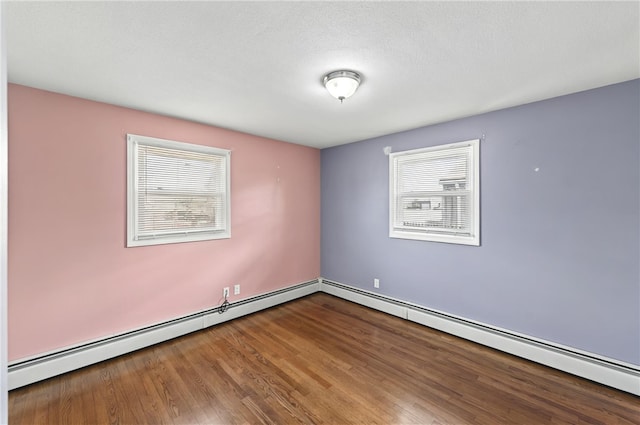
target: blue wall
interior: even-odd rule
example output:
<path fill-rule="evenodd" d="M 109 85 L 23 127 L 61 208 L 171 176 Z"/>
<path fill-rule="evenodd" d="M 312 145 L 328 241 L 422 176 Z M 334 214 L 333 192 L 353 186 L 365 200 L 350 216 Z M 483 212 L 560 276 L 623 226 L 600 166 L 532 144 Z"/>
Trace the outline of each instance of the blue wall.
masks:
<path fill-rule="evenodd" d="M 323 150 L 322 155 L 322 277 L 431 308 L 640 366 L 640 123 L 640 79 L 615 85 Z M 388 238 L 388 157 L 382 152 L 385 145 L 399 151 L 483 137 L 481 148 L 481 247 Z M 380 289 L 373 289 L 373 278 L 380 278 Z"/>

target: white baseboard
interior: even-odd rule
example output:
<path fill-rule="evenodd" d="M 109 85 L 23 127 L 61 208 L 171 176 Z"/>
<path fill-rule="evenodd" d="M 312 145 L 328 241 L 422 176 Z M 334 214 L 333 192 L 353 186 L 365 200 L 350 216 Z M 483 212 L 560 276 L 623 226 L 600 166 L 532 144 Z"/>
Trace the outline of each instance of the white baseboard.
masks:
<path fill-rule="evenodd" d="M 627 392 L 640 396 L 640 367 L 538 339 L 519 334 L 462 318 L 427 309 L 423 307 L 332 281 L 321 279 L 320 291 L 402 318 L 523 358 L 578 376 Z"/>
<path fill-rule="evenodd" d="M 64 349 L 37 357 L 14 362 L 8 366 L 8 386 L 10 390 L 112 358 L 271 307 L 321 291 L 358 304 L 405 319 L 493 348 L 624 391 L 640 396 L 640 367 L 595 355 L 476 322 L 435 311 L 329 280 L 318 279 L 231 304 L 226 312 L 220 314 L 214 309 L 105 339 Z"/>
<path fill-rule="evenodd" d="M 125 334 L 68 348 L 31 359 L 13 362 L 8 368 L 8 384 L 9 390 L 17 388 L 112 358 L 193 332 L 302 297 L 319 291 L 319 280 L 314 280 L 241 301 L 230 304 L 228 310 L 221 314 L 215 309 L 210 310 L 130 332 Z"/>

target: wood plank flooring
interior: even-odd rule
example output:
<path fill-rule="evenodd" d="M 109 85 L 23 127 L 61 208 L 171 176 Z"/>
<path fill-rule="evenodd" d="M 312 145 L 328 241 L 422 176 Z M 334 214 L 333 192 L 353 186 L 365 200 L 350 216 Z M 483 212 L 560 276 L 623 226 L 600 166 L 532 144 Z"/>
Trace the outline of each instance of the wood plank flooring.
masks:
<path fill-rule="evenodd" d="M 315 294 L 308 297 L 26 387 L 11 391 L 9 395 L 9 424 L 443 424 L 640 424 L 640 398 L 487 348 L 461 339 L 324 294 Z"/>

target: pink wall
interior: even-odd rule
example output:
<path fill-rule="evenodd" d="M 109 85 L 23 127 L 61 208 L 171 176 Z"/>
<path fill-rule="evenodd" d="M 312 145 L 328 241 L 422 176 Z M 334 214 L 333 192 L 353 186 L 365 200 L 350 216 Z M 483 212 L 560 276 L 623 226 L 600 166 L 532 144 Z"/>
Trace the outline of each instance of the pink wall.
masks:
<path fill-rule="evenodd" d="M 230 298 L 241 299 L 317 278 L 320 274 L 320 152 L 315 149 L 16 85 L 9 85 L 8 98 L 9 124 L 9 357 L 12 361 L 134 329 L 210 308 L 219 304 L 223 287 L 241 283 L 242 295 Z M 144 247 L 126 248 L 126 132 L 231 149 L 232 239 Z"/>

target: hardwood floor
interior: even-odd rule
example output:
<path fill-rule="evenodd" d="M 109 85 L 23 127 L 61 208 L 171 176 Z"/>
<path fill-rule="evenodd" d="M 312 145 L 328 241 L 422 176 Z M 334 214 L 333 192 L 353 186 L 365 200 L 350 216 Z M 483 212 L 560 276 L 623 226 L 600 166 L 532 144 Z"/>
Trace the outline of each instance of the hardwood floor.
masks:
<path fill-rule="evenodd" d="M 12 391 L 9 395 L 9 419 L 11 424 L 281 424 L 609 424 L 640 424 L 640 398 L 460 339 L 455 337 L 324 294 L 314 295 L 80 370 Z"/>

